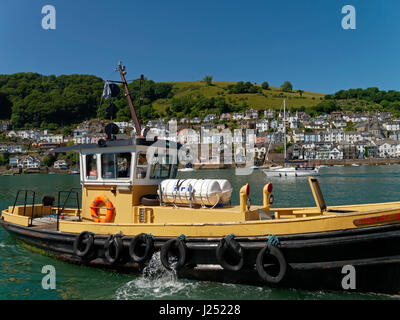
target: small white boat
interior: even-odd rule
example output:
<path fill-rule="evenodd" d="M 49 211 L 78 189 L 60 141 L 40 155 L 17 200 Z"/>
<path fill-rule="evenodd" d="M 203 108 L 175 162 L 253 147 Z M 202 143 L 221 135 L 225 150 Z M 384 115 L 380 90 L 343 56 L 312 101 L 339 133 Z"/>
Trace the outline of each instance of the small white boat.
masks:
<path fill-rule="evenodd" d="M 191 172 L 196 170 L 194 169 L 189 167 L 185 167 L 185 168 L 178 169 L 179 172 Z"/>
<path fill-rule="evenodd" d="M 355 167 L 359 167 L 361 165 L 353 163 L 352 166 Z"/>
<path fill-rule="evenodd" d="M 193 167 L 192 163 L 188 163 L 182 168 L 178 169 L 179 172 L 191 172 L 196 170 Z"/>
<path fill-rule="evenodd" d="M 284 118 L 283 116 L 284 138 L 285 136 L 284 143 L 284 157 L 285 167 L 272 167 L 268 169 L 263 169 L 264 174 L 268 177 L 296 177 L 315 176 L 319 176 L 319 168 L 314 166 L 302 166 L 298 165 L 293 167 L 286 167 L 287 162 L 292 164 L 307 163 L 309 162 L 307 160 L 303 161 L 302 160 L 296 161 L 288 161 L 287 159 L 286 130 L 286 100 L 283 101 L 283 110 Z"/>
<path fill-rule="evenodd" d="M 264 169 L 263 171 L 267 176 L 268 177 L 297 177 L 314 176 L 318 176 L 320 175 L 319 170 L 319 168 L 315 167 L 285 167 L 283 168 L 276 168 Z"/>

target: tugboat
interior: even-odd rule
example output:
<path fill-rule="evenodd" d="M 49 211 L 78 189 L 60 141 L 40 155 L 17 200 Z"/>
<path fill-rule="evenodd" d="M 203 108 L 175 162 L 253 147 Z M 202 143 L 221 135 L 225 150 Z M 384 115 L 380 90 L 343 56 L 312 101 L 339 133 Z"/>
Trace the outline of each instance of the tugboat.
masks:
<path fill-rule="evenodd" d="M 82 186 L 82 199 L 77 190 L 59 191 L 58 201 L 48 195 L 37 204 L 34 191 L 19 190 L 13 206 L 3 209 L 0 222 L 3 228 L 31 249 L 71 263 L 128 272 L 141 271 L 155 252 L 160 251 L 161 261 L 165 268 L 177 271 L 178 277 L 285 287 L 342 290 L 343 267 L 350 265 L 356 269 L 356 291 L 399 292 L 400 278 L 400 202 L 337 206 L 326 206 L 317 178 L 309 177 L 309 182 L 315 202 L 315 207 L 273 208 L 273 184 L 267 183 L 262 190 L 263 204 L 259 206 L 251 205 L 249 183 L 239 189 L 239 205 L 231 205 L 230 200 L 233 191 L 229 181 L 217 179 L 175 179 L 177 171 L 177 151 L 183 146 L 171 141 L 159 140 L 151 141 L 143 137 L 132 137 L 124 140 L 107 139 L 95 144 L 77 145 L 58 149 L 57 152 L 77 151 L 80 159 L 80 178 Z M 136 128 L 136 132 L 141 132 L 125 79 L 125 68 L 120 64 L 119 69 Z M 63 193 L 70 199 L 76 199 L 76 208 L 68 208 L 60 200 Z"/>

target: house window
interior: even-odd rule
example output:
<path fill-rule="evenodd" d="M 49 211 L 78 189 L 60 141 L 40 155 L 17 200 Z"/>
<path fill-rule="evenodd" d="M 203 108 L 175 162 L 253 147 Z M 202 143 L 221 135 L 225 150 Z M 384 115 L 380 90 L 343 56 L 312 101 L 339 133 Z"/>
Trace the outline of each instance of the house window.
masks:
<path fill-rule="evenodd" d="M 137 156 L 136 179 L 145 179 L 146 177 L 148 166 L 147 158 L 145 153 L 138 153 Z"/>
<path fill-rule="evenodd" d="M 97 165 L 97 155 L 86 155 L 86 178 L 89 180 L 97 180 L 98 176 Z"/>
<path fill-rule="evenodd" d="M 131 161 L 131 153 L 120 153 L 116 154 L 102 154 L 101 158 L 102 168 L 102 179 L 111 179 L 130 178 L 131 165 L 130 167 Z"/>

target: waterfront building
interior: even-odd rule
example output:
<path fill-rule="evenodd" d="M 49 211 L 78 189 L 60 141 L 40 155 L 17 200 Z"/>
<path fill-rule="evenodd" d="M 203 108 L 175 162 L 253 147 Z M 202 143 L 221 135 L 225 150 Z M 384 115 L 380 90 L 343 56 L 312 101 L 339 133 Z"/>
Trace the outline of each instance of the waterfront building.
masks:
<path fill-rule="evenodd" d="M 59 160 L 55 161 L 54 166 L 53 164 L 54 168 L 55 169 L 59 169 L 64 170 L 69 168 L 69 167 L 66 161 L 62 159 Z"/>
<path fill-rule="evenodd" d="M 17 165 L 18 168 L 31 169 L 39 169 L 41 165 L 41 163 L 40 159 L 30 155 L 29 155 L 22 158 Z"/>

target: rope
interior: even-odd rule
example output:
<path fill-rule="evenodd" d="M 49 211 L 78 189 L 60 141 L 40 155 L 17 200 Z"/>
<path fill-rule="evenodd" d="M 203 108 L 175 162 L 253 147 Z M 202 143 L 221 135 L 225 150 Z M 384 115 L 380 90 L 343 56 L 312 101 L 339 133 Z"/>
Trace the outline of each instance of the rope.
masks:
<path fill-rule="evenodd" d="M 280 244 L 278 237 L 275 235 L 268 235 L 268 239 L 267 244 L 268 245 L 276 246 Z"/>
<path fill-rule="evenodd" d="M 235 237 L 233 233 L 231 234 L 230 234 L 226 236 L 225 237 L 225 241 L 228 243 Z"/>
<path fill-rule="evenodd" d="M 214 209 L 219 203 L 220 199 L 220 195 L 218 195 L 218 197 L 217 201 L 211 209 Z"/>

